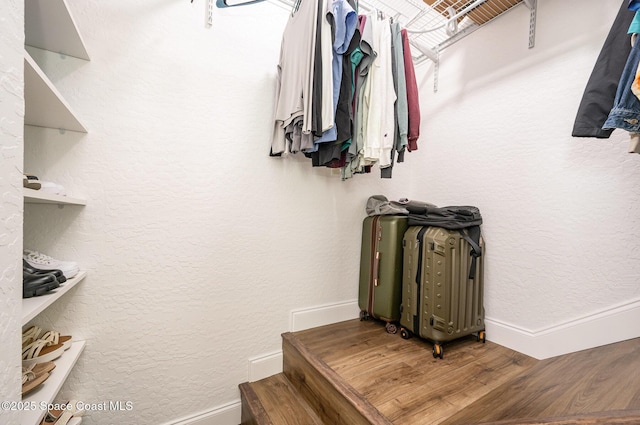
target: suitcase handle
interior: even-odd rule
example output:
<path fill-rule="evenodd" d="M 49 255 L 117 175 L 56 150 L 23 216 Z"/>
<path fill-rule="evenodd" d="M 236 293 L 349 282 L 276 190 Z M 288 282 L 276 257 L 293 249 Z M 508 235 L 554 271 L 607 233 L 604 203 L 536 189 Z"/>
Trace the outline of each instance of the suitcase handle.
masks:
<path fill-rule="evenodd" d="M 374 265 L 373 270 L 373 277 L 374 287 L 377 287 L 379 284 L 379 267 L 381 254 L 380 252 L 376 252 Z"/>

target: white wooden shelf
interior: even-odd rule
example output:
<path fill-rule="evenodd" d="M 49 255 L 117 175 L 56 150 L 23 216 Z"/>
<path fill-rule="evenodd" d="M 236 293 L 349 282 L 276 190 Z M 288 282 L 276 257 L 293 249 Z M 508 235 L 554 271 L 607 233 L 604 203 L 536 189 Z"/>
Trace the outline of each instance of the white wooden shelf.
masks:
<path fill-rule="evenodd" d="M 83 59 L 90 60 L 83 40 L 65 0 L 25 0 L 25 7 L 25 44 L 34 47 Z"/>
<path fill-rule="evenodd" d="M 25 111 L 25 117 L 24 121 L 25 125 L 53 128 L 87 133 L 87 130 L 77 117 L 70 106 L 33 59 L 25 50 L 24 71 Z"/>
<path fill-rule="evenodd" d="M 85 60 L 90 60 L 84 41 L 72 16 L 66 0 L 24 0 L 25 28 L 25 45 Z M 25 49 L 24 56 L 24 96 L 25 108 L 24 125 L 87 133 L 87 130 L 65 99 Z M 31 403 L 36 409 L 22 412 L 21 425 L 38 425 L 47 412 L 46 406 L 54 401 L 85 347 L 85 341 L 77 341 L 56 360 L 56 367 L 44 383 L 22 400 Z M 22 326 L 26 325 L 73 288 L 86 277 L 87 271 L 81 270 L 74 278 L 68 279 L 63 285 L 47 294 L 22 300 Z M 43 191 L 23 188 L 24 203 L 39 204 L 76 205 L 81 206 L 86 205 L 86 200 L 72 197 L 56 195 Z"/>
<path fill-rule="evenodd" d="M 27 188 L 23 188 L 24 203 L 56 204 L 61 205 L 86 205 L 86 200 L 83 199 L 57 195 L 32 189 Z"/>
<path fill-rule="evenodd" d="M 72 347 L 65 351 L 62 356 L 55 360 L 56 368 L 50 373 L 50 377 L 38 388 L 24 398 L 23 402 L 33 403 L 37 409 L 22 412 L 21 425 L 38 425 L 46 413 L 46 408 L 41 408 L 53 402 L 85 347 L 85 341 L 77 341 L 72 343 Z M 69 401 L 65 399 L 63 402 Z"/>
<path fill-rule="evenodd" d="M 46 294 L 29 298 L 24 298 L 22 301 L 22 326 L 24 326 L 44 310 L 55 302 L 72 288 L 82 281 L 87 276 L 87 271 L 81 270 L 77 275 L 72 278 L 67 280 L 64 284 L 52 291 Z"/>

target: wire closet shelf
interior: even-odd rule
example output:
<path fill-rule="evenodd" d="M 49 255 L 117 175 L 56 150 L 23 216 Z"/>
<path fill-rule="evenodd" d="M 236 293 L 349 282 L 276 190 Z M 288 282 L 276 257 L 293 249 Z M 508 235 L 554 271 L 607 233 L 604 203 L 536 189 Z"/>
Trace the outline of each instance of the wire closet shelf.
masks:
<path fill-rule="evenodd" d="M 438 64 L 439 54 L 442 50 L 463 38 L 482 26 L 487 24 L 506 12 L 521 4 L 526 4 L 530 11 L 529 48 L 533 47 L 535 31 L 535 20 L 536 0 L 385 0 L 359 0 L 358 4 L 360 12 L 379 11 L 399 22 L 406 28 L 410 35 L 411 44 L 415 47 L 412 52 L 416 65 L 428 59 Z M 293 7 L 294 0 L 271 0 Z"/>

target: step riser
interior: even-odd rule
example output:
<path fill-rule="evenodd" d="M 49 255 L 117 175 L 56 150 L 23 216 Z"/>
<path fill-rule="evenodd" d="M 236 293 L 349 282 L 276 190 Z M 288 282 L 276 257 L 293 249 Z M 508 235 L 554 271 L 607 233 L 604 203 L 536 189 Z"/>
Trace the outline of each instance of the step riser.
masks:
<path fill-rule="evenodd" d="M 355 425 L 392 425 L 389 421 L 374 407 L 363 398 L 349 385 L 321 360 L 307 352 L 306 348 L 291 334 L 283 334 L 283 351 L 284 357 L 283 372 L 292 384 L 326 424 Z"/>
<path fill-rule="evenodd" d="M 244 383 L 239 385 L 241 396 L 241 425 L 273 425 L 261 402 L 251 387 L 249 383 Z"/>

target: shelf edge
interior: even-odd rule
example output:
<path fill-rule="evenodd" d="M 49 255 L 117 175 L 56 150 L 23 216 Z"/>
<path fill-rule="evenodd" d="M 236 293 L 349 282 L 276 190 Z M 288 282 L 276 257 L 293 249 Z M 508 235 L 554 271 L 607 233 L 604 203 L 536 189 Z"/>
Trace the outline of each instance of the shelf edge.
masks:
<path fill-rule="evenodd" d="M 86 200 L 83 199 L 57 195 L 44 192 L 41 192 L 37 190 L 27 188 L 23 188 L 24 203 L 41 204 L 75 205 L 86 206 Z"/>
<path fill-rule="evenodd" d="M 85 347 L 86 341 L 75 341 L 69 349 L 65 351 L 59 359 L 54 360 L 56 367 L 51 373 L 50 377 L 37 389 L 32 393 L 23 398 L 23 404 L 27 402 L 29 407 L 37 407 L 32 410 L 25 410 L 20 421 L 22 425 L 38 425 L 46 413 L 46 405 L 52 403 L 66 381 L 71 371 L 77 362 Z"/>
<path fill-rule="evenodd" d="M 30 298 L 26 298 L 22 300 L 22 327 L 30 321 L 60 298 L 83 280 L 87 274 L 87 270 L 81 270 L 77 275 L 70 279 L 61 286 L 47 294 Z"/>
<path fill-rule="evenodd" d="M 87 130 L 77 117 L 71 107 L 28 52 L 25 49 L 24 54 L 25 106 L 25 125 L 29 125 L 87 133 Z M 62 125 L 52 123 L 50 117 L 46 116 L 47 113 L 36 112 L 37 105 L 41 105 L 43 100 L 43 93 L 48 93 L 48 102 L 58 105 L 52 110 L 60 116 L 57 119 L 61 120 Z M 40 86 L 41 93 L 39 95 L 34 93 L 38 86 Z"/>

